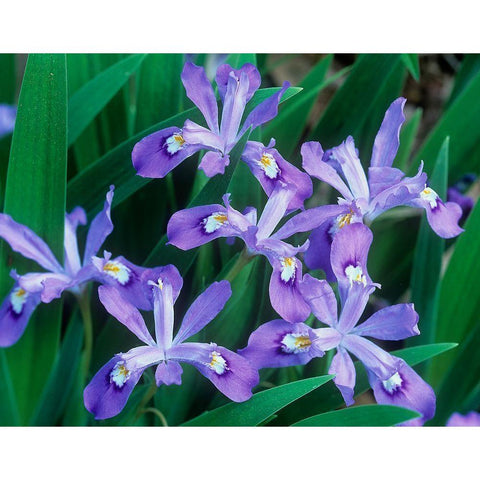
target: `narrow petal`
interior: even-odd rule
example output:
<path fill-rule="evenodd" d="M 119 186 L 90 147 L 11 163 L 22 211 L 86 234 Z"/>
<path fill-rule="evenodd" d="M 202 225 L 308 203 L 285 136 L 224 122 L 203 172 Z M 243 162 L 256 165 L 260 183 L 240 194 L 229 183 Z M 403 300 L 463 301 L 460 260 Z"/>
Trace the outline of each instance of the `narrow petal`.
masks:
<path fill-rule="evenodd" d="M 208 129 L 188 119 L 185 122 L 182 135 L 186 143 L 192 145 L 199 144 L 206 148 L 218 150 L 223 152 L 224 144 L 222 137 Z"/>
<path fill-rule="evenodd" d="M 78 225 L 86 225 L 87 219 L 84 209 L 80 207 L 76 207 L 71 213 L 65 215 L 64 248 L 65 255 L 64 258 L 65 269 L 68 274 L 72 276 L 78 272 L 81 268 L 81 262 L 78 247 L 76 231 Z"/>
<path fill-rule="evenodd" d="M 174 384 L 181 385 L 181 378 L 183 371 L 181 365 L 177 362 L 170 360 L 159 364 L 156 370 L 155 377 L 157 386 L 160 386 L 161 384 L 170 385 Z"/>
<path fill-rule="evenodd" d="M 307 267 L 311 270 L 320 269 L 324 271 L 328 282 L 333 282 L 337 280 L 333 272 L 330 261 L 331 251 L 331 246 L 333 239 L 330 232 L 334 223 L 330 218 L 317 228 L 313 230 L 309 237 L 310 245 L 304 256 L 304 261 Z"/>
<path fill-rule="evenodd" d="M 191 364 L 200 371 L 200 373 L 209 379 L 222 393 L 235 402 L 242 402 L 248 400 L 252 395 L 251 389 L 258 384 L 259 379 L 258 372 L 245 358 L 220 346 L 213 344 L 189 343 L 173 346 L 168 353 L 170 359 Z"/>
<path fill-rule="evenodd" d="M 220 282 L 215 282 L 208 287 L 205 291 L 196 298 L 187 311 L 182 322 L 182 324 L 174 340 L 174 344 L 178 344 L 184 341 L 200 331 L 212 320 L 213 320 L 224 307 L 226 303 L 231 296 L 232 292 L 229 281 L 224 280 Z"/>
<path fill-rule="evenodd" d="M 225 155 L 219 152 L 210 151 L 203 156 L 198 168 L 204 171 L 205 175 L 210 178 L 218 174 L 224 174 L 226 168 L 230 162 L 229 155 Z"/>
<path fill-rule="evenodd" d="M 84 260 L 84 265 L 88 263 L 92 256 L 96 255 L 99 250 L 108 236 L 113 230 L 113 224 L 111 218 L 111 209 L 114 193 L 114 187 L 112 184 L 106 196 L 106 200 L 102 211 L 98 213 L 92 221 L 88 232 L 85 249 Z"/>
<path fill-rule="evenodd" d="M 8 215 L 4 214 L 0 214 L 0 237 L 4 239 L 14 251 L 18 252 L 25 257 L 33 260 L 46 269 L 53 272 L 60 272 L 64 270 L 60 265 L 47 244 L 29 228 L 16 222 Z"/>
<path fill-rule="evenodd" d="M 161 284 L 157 284 L 153 287 L 154 309 L 155 333 L 156 340 L 159 348 L 166 352 L 168 348 L 172 345 L 174 321 L 174 304 L 172 294 L 172 287 L 166 279 Z"/>
<path fill-rule="evenodd" d="M 218 204 L 195 207 L 178 211 L 170 219 L 167 226 L 167 234 L 169 243 L 183 250 L 187 250 L 197 247 L 217 238 L 222 237 L 238 236 L 238 231 L 228 222 L 227 209 L 223 206 Z"/>
<path fill-rule="evenodd" d="M 337 322 L 337 301 L 334 292 L 326 280 L 319 280 L 307 274 L 299 285 L 300 292 L 305 300 L 307 302 L 316 318 L 321 322 L 332 327 L 336 326 Z"/>
<path fill-rule="evenodd" d="M 375 287 L 371 285 L 366 287 L 360 284 L 355 283 L 351 288 L 349 288 L 344 299 L 341 299 L 342 303 L 342 310 L 339 319 L 337 328 L 344 334 L 348 333 L 353 329 L 360 319 L 368 302 L 370 294 L 374 291 Z"/>
<path fill-rule="evenodd" d="M 235 78 L 240 79 L 242 73 L 246 74 L 249 80 L 248 85 L 249 85 L 246 97 L 247 102 L 251 99 L 256 90 L 260 87 L 261 81 L 261 77 L 259 72 L 253 64 L 248 63 L 243 65 L 240 69 L 233 69 L 229 64 L 224 64 L 219 66 L 216 73 L 216 81 L 222 102 L 224 101 L 229 77 L 232 72 Z"/>
<path fill-rule="evenodd" d="M 340 346 L 332 360 L 328 373 L 335 375 L 334 382 L 342 395 L 347 406 L 351 406 L 354 402 L 353 397 L 356 378 L 356 373 L 353 362 L 347 351 Z"/>
<path fill-rule="evenodd" d="M 386 112 L 384 118 L 375 139 L 372 153 L 371 164 L 372 167 L 391 167 L 398 150 L 399 144 L 399 136 L 401 127 L 405 119 L 403 111 L 406 99 L 401 97 L 392 102 Z"/>
<path fill-rule="evenodd" d="M 8 347 L 16 343 L 22 335 L 34 310 L 41 301 L 40 294 L 36 293 L 29 293 L 24 290 L 16 283 L 4 300 L 0 308 L 0 347 Z"/>
<path fill-rule="evenodd" d="M 60 297 L 63 291 L 76 285 L 76 281 L 72 278 L 70 276 L 59 273 L 50 273 L 30 273 L 20 276 L 18 280 L 19 285 L 28 292 L 40 294 L 42 303 L 49 303 L 54 299 Z"/>
<path fill-rule="evenodd" d="M 279 103 L 284 93 L 291 84 L 288 82 L 284 82 L 282 88 L 276 93 L 271 96 L 255 107 L 247 117 L 240 132 L 236 138 L 241 138 L 246 131 L 250 128 L 254 129 L 263 124 L 276 117 Z"/>
<path fill-rule="evenodd" d="M 182 129 L 175 127 L 169 127 L 153 133 L 145 137 L 134 146 L 132 153 L 132 162 L 138 176 L 149 178 L 163 178 L 173 169 L 186 159 L 205 147 L 201 144 L 188 144 L 183 137 L 183 133 Z"/>
<path fill-rule="evenodd" d="M 187 96 L 197 107 L 202 113 L 210 129 L 215 133 L 219 133 L 218 122 L 218 110 L 213 88 L 208 79 L 203 68 L 195 65 L 187 61 L 181 75 L 182 82 L 185 88 Z"/>
<path fill-rule="evenodd" d="M 436 400 L 435 394 L 432 388 L 407 364 L 399 358 L 393 357 L 397 363 L 397 369 L 389 378 L 385 379 L 378 378 L 374 372 L 368 371 L 368 376 L 376 401 L 380 404 L 390 404 L 410 409 L 418 412 L 422 414 L 422 421 L 424 422 L 432 418 L 435 414 Z"/>
<path fill-rule="evenodd" d="M 315 348 L 315 335 L 313 330 L 303 323 L 290 323 L 283 320 L 273 320 L 262 325 L 253 332 L 249 338 L 247 347 L 238 351 L 238 353 L 248 359 L 253 366 L 258 369 L 270 367 L 276 368 L 297 365 L 303 365 L 309 362 L 313 358 L 322 356 L 324 352 L 321 349 Z"/>
<path fill-rule="evenodd" d="M 140 280 L 143 287 L 145 296 L 149 301 L 153 309 L 154 298 L 153 297 L 153 287 L 151 283 L 161 285 L 166 281 L 172 286 L 172 294 L 173 304 L 177 299 L 179 294 L 183 286 L 183 280 L 177 268 L 173 265 L 167 265 L 162 267 L 148 268 L 142 274 Z"/>
<path fill-rule="evenodd" d="M 363 336 L 366 336 L 382 340 L 400 340 L 420 334 L 418 327 L 418 315 L 414 308 L 414 304 L 399 304 L 384 308 L 376 312 L 367 320 L 352 330 L 352 333 Z"/>
<path fill-rule="evenodd" d="M 119 291 L 115 287 L 109 286 L 100 286 L 98 290 L 99 298 L 106 310 L 121 323 L 124 325 L 143 342 L 148 345 L 156 345 L 149 331 L 141 314 L 136 307 L 124 299 Z"/>
<path fill-rule="evenodd" d="M 310 141 L 303 144 L 301 148 L 302 161 L 302 165 L 308 174 L 318 179 L 327 183 L 337 190 L 346 200 L 353 200 L 352 193 L 333 167 L 323 160 L 324 152 L 319 142 Z"/>

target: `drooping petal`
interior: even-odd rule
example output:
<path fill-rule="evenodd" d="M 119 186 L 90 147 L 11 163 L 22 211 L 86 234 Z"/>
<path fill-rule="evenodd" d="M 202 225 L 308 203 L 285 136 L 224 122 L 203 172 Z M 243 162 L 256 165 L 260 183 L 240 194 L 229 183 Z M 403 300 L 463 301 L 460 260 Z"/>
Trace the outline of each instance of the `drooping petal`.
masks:
<path fill-rule="evenodd" d="M 150 178 L 163 178 L 173 169 L 186 159 L 205 147 L 201 144 L 188 144 L 183 137 L 183 133 L 182 129 L 175 127 L 169 127 L 153 133 L 136 143 L 132 151 L 132 163 L 139 176 Z"/>
<path fill-rule="evenodd" d="M 349 188 L 354 198 L 358 199 L 362 198 L 366 199 L 370 198 L 369 188 L 366 176 L 356 150 L 353 138 L 350 135 L 344 142 L 331 150 L 331 155 L 333 155 L 335 160 L 339 163 L 346 180 Z"/>
<path fill-rule="evenodd" d="M 145 296 L 150 301 L 153 310 L 154 297 L 153 296 L 153 287 L 151 283 L 160 285 L 167 281 L 172 286 L 172 294 L 173 304 L 177 299 L 179 294 L 183 286 L 183 280 L 177 268 L 173 265 L 167 265 L 165 266 L 145 269 L 141 276 L 140 280 L 143 287 Z"/>
<path fill-rule="evenodd" d="M 40 294 L 27 292 L 16 283 L 4 300 L 0 307 L 0 347 L 8 347 L 16 343 L 22 335 L 34 310 L 41 301 Z"/>
<path fill-rule="evenodd" d="M 189 363 L 199 370 L 201 374 L 208 378 L 222 393 L 235 402 L 242 402 L 248 400 L 252 395 L 251 389 L 258 384 L 259 379 L 258 372 L 250 363 L 247 359 L 225 348 L 212 343 L 211 344 L 195 343 L 186 343 L 173 346 L 168 353 L 168 358 L 176 361 Z"/>
<path fill-rule="evenodd" d="M 208 79 L 203 68 L 195 65 L 193 63 L 187 62 L 184 67 L 181 76 L 182 82 L 185 88 L 187 96 L 197 107 L 202 113 L 210 129 L 215 133 L 219 133 L 218 120 L 218 109 L 213 88 Z"/>
<path fill-rule="evenodd" d="M 230 164 L 230 159 L 228 154 L 225 155 L 219 152 L 209 151 L 203 156 L 198 168 L 204 171 L 205 175 L 210 178 L 218 174 L 224 174 L 226 167 Z"/>
<path fill-rule="evenodd" d="M 397 371 L 398 365 L 398 359 L 394 357 L 370 341 L 358 335 L 345 335 L 342 341 L 341 345 L 360 360 L 364 364 L 366 368 L 374 372 L 376 376 L 383 380 L 387 380 Z"/>
<path fill-rule="evenodd" d="M 332 327 L 336 326 L 337 322 L 337 301 L 334 293 L 327 281 L 317 279 L 307 274 L 299 285 L 300 292 L 305 300 L 307 302 L 316 318 L 321 322 Z"/>
<path fill-rule="evenodd" d="M 247 117 L 240 132 L 236 138 L 241 138 L 246 131 L 250 128 L 254 129 L 263 124 L 276 117 L 279 103 L 284 93 L 290 85 L 290 82 L 285 82 L 279 91 L 268 98 L 254 108 Z"/>
<path fill-rule="evenodd" d="M 70 276 L 60 273 L 45 273 L 30 273 L 20 276 L 18 280 L 19 285 L 28 292 L 40 294 L 42 303 L 50 303 L 54 298 L 59 298 L 66 289 L 74 287 L 76 285 L 76 281 Z"/>
<path fill-rule="evenodd" d="M 253 174 L 259 181 L 266 194 L 270 196 L 278 182 L 282 182 L 294 186 L 297 191 L 288 206 L 287 210 L 292 211 L 303 208 L 304 201 L 312 195 L 313 189 L 312 183 L 309 176 L 285 160 L 276 149 L 270 147 L 274 143 L 273 138 L 269 146 L 265 147 L 261 142 L 248 141 L 241 158 L 248 166 Z"/>
<path fill-rule="evenodd" d="M 400 130 L 405 118 L 403 111 L 406 99 L 401 97 L 392 102 L 386 112 L 383 120 L 375 139 L 372 153 L 371 162 L 371 167 L 391 167 L 398 150 L 399 144 L 399 138 Z"/>
<path fill-rule="evenodd" d="M 391 376 L 386 379 L 381 379 L 372 372 L 367 370 L 370 384 L 372 387 L 376 401 L 380 404 L 389 404 L 398 406 L 413 410 L 422 414 L 422 423 L 432 418 L 435 414 L 436 400 L 435 394 L 432 388 L 407 364 L 399 358 L 393 357 L 397 362 L 397 369 Z"/>
<path fill-rule="evenodd" d="M 6 241 L 14 251 L 18 252 L 25 257 L 33 260 L 46 269 L 53 272 L 62 272 L 63 270 L 47 244 L 30 229 L 27 227 L 14 221 L 9 215 L 4 214 L 0 214 L 0 237 Z"/>
<path fill-rule="evenodd" d="M 310 141 L 303 144 L 301 148 L 302 161 L 302 165 L 308 174 L 319 179 L 327 183 L 337 190 L 346 200 L 353 200 L 352 194 L 347 186 L 333 167 L 323 160 L 324 152 L 319 142 Z"/>
<path fill-rule="evenodd" d="M 262 325 L 253 332 L 249 338 L 247 347 L 238 351 L 238 353 L 248 359 L 253 366 L 258 369 L 270 367 L 276 368 L 297 365 L 303 365 L 309 362 L 313 358 L 323 356 L 324 352 L 315 345 L 315 335 L 312 329 L 303 323 L 290 323 L 280 319 L 268 322 Z"/>
<path fill-rule="evenodd" d="M 160 386 L 161 384 L 170 385 L 174 384 L 181 385 L 181 378 L 183 371 L 182 367 L 178 362 L 170 360 L 165 361 L 167 362 L 160 362 L 156 370 L 155 377 L 157 386 Z"/>
<path fill-rule="evenodd" d="M 86 213 L 82 207 L 76 207 L 71 213 L 65 215 L 64 250 L 65 255 L 64 258 L 65 269 L 68 274 L 72 276 L 76 274 L 81 268 L 81 263 L 78 246 L 76 231 L 78 225 L 85 225 L 87 221 Z"/>
<path fill-rule="evenodd" d="M 187 250 L 197 247 L 217 238 L 222 237 L 238 236 L 237 230 L 230 225 L 227 214 L 227 210 L 223 205 L 215 204 L 181 210 L 173 214 L 168 223 L 167 228 L 167 234 L 169 243 L 183 250 Z"/>
<path fill-rule="evenodd" d="M 334 382 L 342 395 L 347 406 L 351 406 L 354 402 L 353 397 L 356 378 L 356 374 L 353 362 L 350 356 L 346 350 L 340 346 L 332 360 L 328 373 L 335 375 Z"/>
<path fill-rule="evenodd" d="M 453 413 L 450 417 L 446 424 L 447 427 L 467 427 L 480 426 L 480 414 L 474 411 L 471 411 L 464 415 L 457 412 Z"/>
<path fill-rule="evenodd" d="M 136 307 L 124 299 L 119 291 L 115 287 L 103 285 L 99 287 L 98 292 L 99 298 L 106 310 L 121 323 L 124 325 L 144 343 L 151 346 L 156 345 L 148 329 L 142 316 Z"/>
<path fill-rule="evenodd" d="M 183 342 L 204 328 L 210 321 L 214 319 L 223 308 L 230 297 L 232 293 L 231 287 L 228 281 L 224 280 L 219 282 L 215 282 L 208 287 L 205 291 L 196 298 L 187 311 L 185 315 L 180 328 L 174 340 L 174 344 L 178 344 Z"/>
<path fill-rule="evenodd" d="M 224 101 L 229 77 L 232 72 L 235 78 L 240 79 L 242 73 L 246 74 L 249 80 L 248 85 L 249 85 L 246 97 L 247 102 L 251 99 L 256 90 L 260 87 L 261 81 L 261 77 L 259 72 L 253 64 L 246 63 L 239 69 L 233 69 L 229 64 L 224 64 L 219 66 L 216 73 L 216 81 L 222 102 Z"/>
<path fill-rule="evenodd" d="M 112 184 L 106 196 L 106 200 L 102 211 L 98 213 L 92 221 L 88 232 L 85 249 L 84 260 L 84 265 L 86 265 L 90 260 L 92 256 L 96 255 L 107 237 L 113 230 L 113 224 L 111 218 L 111 209 L 114 193 L 114 187 Z"/>
<path fill-rule="evenodd" d="M 281 317 L 289 322 L 302 322 L 306 320 L 311 311 L 310 307 L 304 299 L 299 289 L 299 285 L 302 280 L 302 264 L 296 257 L 279 257 L 272 262 L 273 270 L 269 285 L 269 290 L 271 305 Z"/>
<path fill-rule="evenodd" d="M 387 307 L 380 310 L 375 313 L 367 320 L 352 330 L 352 333 L 363 336 L 366 336 L 382 340 L 400 340 L 420 334 L 417 324 L 419 319 L 417 313 L 414 309 L 414 304 L 400 304 Z"/>

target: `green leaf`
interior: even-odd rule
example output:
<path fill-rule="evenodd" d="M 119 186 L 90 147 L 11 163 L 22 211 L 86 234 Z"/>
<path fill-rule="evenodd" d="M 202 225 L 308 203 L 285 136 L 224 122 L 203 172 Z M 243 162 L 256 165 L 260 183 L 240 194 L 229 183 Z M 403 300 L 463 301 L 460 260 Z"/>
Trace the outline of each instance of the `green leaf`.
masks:
<path fill-rule="evenodd" d="M 234 54 L 230 54 L 226 59 L 225 63 L 230 65 L 232 68 L 237 69 L 241 68 L 245 63 L 250 63 L 256 65 L 256 53 L 236 53 Z"/>
<path fill-rule="evenodd" d="M 332 374 L 319 377 L 305 379 L 276 387 L 255 394 L 251 399 L 246 402 L 240 403 L 229 403 L 212 411 L 203 414 L 183 424 L 183 426 L 255 426 L 261 423 L 286 406 L 323 385 L 333 378 Z"/>
<path fill-rule="evenodd" d="M 422 218 L 415 251 L 411 279 L 411 299 L 419 316 L 419 326 L 422 334 L 409 339 L 410 345 L 416 345 L 426 342 L 433 342 L 435 338 L 438 292 L 442 262 L 442 258 L 445 246 L 445 240 L 437 235 L 430 226 L 425 214 Z M 429 183 L 441 198 L 446 198 L 448 171 L 448 158 L 449 140 L 447 136 L 438 155 L 436 165 Z"/>
<path fill-rule="evenodd" d="M 145 58 L 146 54 L 136 54 L 128 57 L 120 61 L 101 73 L 78 90 L 69 100 L 68 135 L 68 144 L 72 145 L 83 131 L 122 87 L 133 73 L 137 70 Z"/>
<path fill-rule="evenodd" d="M 365 54 L 359 56 L 346 80 L 333 97 L 318 124 L 309 136 L 309 139 L 318 140 L 326 147 L 337 145 L 349 135 L 355 135 L 359 131 L 370 114 L 370 110 L 382 87 L 400 60 L 400 56 L 391 54 Z"/>
<path fill-rule="evenodd" d="M 58 421 L 64 410 L 70 395 L 73 384 L 76 379 L 74 374 L 79 364 L 83 339 L 83 330 L 81 321 L 77 312 L 72 318 L 53 366 L 39 402 L 30 424 L 36 426 L 43 425 L 47 426 L 55 425 Z"/>
<path fill-rule="evenodd" d="M 409 168 L 414 141 L 418 132 L 423 111 L 418 107 L 412 117 L 405 122 L 400 132 L 400 144 L 394 163 L 395 167 L 403 171 L 407 171 Z"/>
<path fill-rule="evenodd" d="M 405 65 L 411 74 L 414 79 L 418 82 L 420 77 L 420 71 L 418 54 L 401 54 L 401 57 L 402 61 Z"/>
<path fill-rule="evenodd" d="M 466 54 L 463 60 L 460 68 L 455 77 L 455 83 L 446 106 L 450 106 L 457 98 L 460 94 L 470 82 L 473 79 L 480 73 L 480 55 L 476 54 Z"/>
<path fill-rule="evenodd" d="M 14 104 L 15 100 L 16 81 L 15 66 L 15 54 L 0 54 L 0 72 L 2 72 L 0 76 L 0 103 Z"/>
<path fill-rule="evenodd" d="M 6 356 L 6 353 L 4 349 L 0 349 L 0 373 L 2 380 L 0 383 L 0 426 L 16 426 L 20 425 L 20 418 L 15 393 Z"/>
<path fill-rule="evenodd" d="M 362 405 L 364 406 L 353 407 L 325 413 L 313 416 L 300 421 L 292 425 L 302 427 L 340 427 L 344 426 L 351 427 L 383 427 L 394 426 L 404 422 L 422 416 L 417 412 L 396 406 L 386 405 Z"/>
<path fill-rule="evenodd" d="M 67 153 L 67 100 L 65 55 L 29 55 L 19 100 L 18 113 L 12 143 L 5 196 L 5 212 L 11 215 L 16 221 L 29 227 L 46 241 L 59 261 L 63 261 L 64 220 Z M 22 424 L 27 421 L 42 390 L 56 355 L 60 335 L 61 301 L 51 305 L 41 305 L 33 316 L 25 333 L 18 343 L 7 351 L 7 357 Z M 4 291 L 11 286 L 6 273 L 13 263 L 20 273 L 38 270 L 36 263 L 14 256 L 8 246 L 4 246 L 0 262 Z"/>

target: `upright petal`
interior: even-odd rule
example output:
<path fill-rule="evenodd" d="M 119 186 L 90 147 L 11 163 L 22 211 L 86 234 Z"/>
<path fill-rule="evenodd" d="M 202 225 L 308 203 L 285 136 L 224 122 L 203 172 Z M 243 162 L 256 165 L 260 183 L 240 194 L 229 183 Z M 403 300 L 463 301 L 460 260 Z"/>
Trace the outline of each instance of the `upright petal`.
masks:
<path fill-rule="evenodd" d="M 374 291 L 375 287 L 371 285 L 365 287 L 360 284 L 356 283 L 347 291 L 345 299 L 341 299 L 342 303 L 342 309 L 337 326 L 338 330 L 344 334 L 351 332 L 360 319 L 368 302 L 370 294 Z"/>
<path fill-rule="evenodd" d="M 228 80 L 232 71 L 235 78 L 240 79 L 242 72 L 246 75 L 249 81 L 248 84 L 248 91 L 246 97 L 247 102 L 251 99 L 256 90 L 260 87 L 261 81 L 261 77 L 259 72 L 253 64 L 246 63 L 239 69 L 233 69 L 229 64 L 224 64 L 219 66 L 216 73 L 216 81 L 221 100 L 224 101 L 227 90 Z"/>
<path fill-rule="evenodd" d="M 328 373 L 335 375 L 334 382 L 342 395 L 347 406 L 351 406 L 354 402 L 353 397 L 356 378 L 356 373 L 352 359 L 346 350 L 340 346 L 332 360 Z"/>
<path fill-rule="evenodd" d="M 167 226 L 167 234 L 169 243 L 183 250 L 187 250 L 197 247 L 217 238 L 222 237 L 238 236 L 238 232 L 230 223 L 228 217 L 226 208 L 218 204 L 195 207 L 178 211 L 170 219 Z"/>
<path fill-rule="evenodd" d="M 13 288 L 12 288 L 0 307 L 0 347 L 8 347 L 16 343 L 22 335 L 34 310 L 41 301 L 39 293 L 30 293 L 21 288 L 16 282 Z"/>
<path fill-rule="evenodd" d="M 205 291 L 196 298 L 187 311 L 182 322 L 182 324 L 174 340 L 173 344 L 178 344 L 183 342 L 204 328 L 210 321 L 214 319 L 223 308 L 230 297 L 232 293 L 230 283 L 225 280 L 219 282 L 215 282 L 208 287 Z"/>
<path fill-rule="evenodd" d="M 141 276 L 140 280 L 143 287 L 145 296 L 150 301 L 153 310 L 154 297 L 153 296 L 153 288 L 152 284 L 162 285 L 166 280 L 172 286 L 172 294 L 173 304 L 177 299 L 179 294 L 183 286 L 183 280 L 177 268 L 173 265 L 167 265 L 165 266 L 145 269 Z"/>
<path fill-rule="evenodd" d="M 111 206 L 114 194 L 114 187 L 112 184 L 106 196 L 106 200 L 102 211 L 98 213 L 92 221 L 88 232 L 85 249 L 84 260 L 84 265 L 90 262 L 91 257 L 97 254 L 105 240 L 112 231 L 113 229 L 113 224 L 111 218 Z"/>
<path fill-rule="evenodd" d="M 251 389 L 258 384 L 259 379 L 258 372 L 245 358 L 225 348 L 212 343 L 211 344 L 195 343 L 186 343 L 173 346 L 168 353 L 169 359 L 181 362 L 189 363 L 199 370 L 201 374 L 208 378 L 222 393 L 235 402 L 242 402 L 248 400 L 252 395 Z"/>
<path fill-rule="evenodd" d="M 60 265 L 55 257 L 46 243 L 31 230 L 27 227 L 14 221 L 9 215 L 4 214 L 0 214 L 0 237 L 4 239 L 14 251 L 18 252 L 25 257 L 33 260 L 46 269 L 53 272 L 60 272 L 64 270 Z"/>
<path fill-rule="evenodd" d="M 420 334 L 417 324 L 419 318 L 417 313 L 414 309 L 414 304 L 400 304 L 387 307 L 380 310 L 375 313 L 367 320 L 352 330 L 352 333 L 363 336 L 366 336 L 382 340 L 400 340 Z"/>
<path fill-rule="evenodd" d="M 368 371 L 368 376 L 376 401 L 380 404 L 390 404 L 410 409 L 418 412 L 422 414 L 422 421 L 424 422 L 432 418 L 435 414 L 436 400 L 435 394 L 432 388 L 407 364 L 401 359 L 394 357 L 397 362 L 397 369 L 389 378 L 385 379 L 379 378 L 374 372 Z"/>
<path fill-rule="evenodd" d="M 148 329 L 142 316 L 135 306 L 124 299 L 119 291 L 115 287 L 109 286 L 100 286 L 98 290 L 99 298 L 106 310 L 121 323 L 124 325 L 144 343 L 151 346 L 156 345 Z"/>
<path fill-rule="evenodd" d="M 303 297 L 310 307 L 312 312 L 319 321 L 331 327 L 337 326 L 337 301 L 334 292 L 326 280 L 319 280 L 307 274 L 299 285 L 300 291 Z"/>
<path fill-rule="evenodd" d="M 85 210 L 80 207 L 76 207 L 71 213 L 65 215 L 64 242 L 64 250 L 65 254 L 64 259 L 65 269 L 68 274 L 72 276 L 78 272 L 81 268 L 81 263 L 78 246 L 76 231 L 78 225 L 86 225 L 87 220 Z"/>
<path fill-rule="evenodd" d="M 204 171 L 205 175 L 210 178 L 218 174 L 224 174 L 225 168 L 229 165 L 230 161 L 229 155 L 225 155 L 219 152 L 210 151 L 203 156 L 198 168 Z"/>
<path fill-rule="evenodd" d="M 136 143 L 132 151 L 132 163 L 139 176 L 150 178 L 163 178 L 172 170 L 187 158 L 203 148 L 203 144 L 191 144 L 187 143 L 183 136 L 183 130 L 176 127 L 169 127 L 153 133 Z"/>
<path fill-rule="evenodd" d="M 391 167 L 398 150 L 399 144 L 399 138 L 400 130 L 405 118 L 403 111 L 406 99 L 401 97 L 392 102 L 386 112 L 384 118 L 375 139 L 372 153 L 371 162 L 371 167 Z"/>
<path fill-rule="evenodd" d="M 304 261 L 309 270 L 320 269 L 325 272 L 326 278 L 329 282 L 337 281 L 332 269 L 330 260 L 331 252 L 331 245 L 333 238 L 331 232 L 334 220 L 329 219 L 319 226 L 318 228 L 314 229 L 309 237 L 310 245 L 304 256 Z"/>
<path fill-rule="evenodd" d="M 215 133 L 219 133 L 218 122 L 218 110 L 213 88 L 208 79 L 203 68 L 195 65 L 193 63 L 187 62 L 184 67 L 181 76 L 182 81 L 186 91 L 187 96 L 197 107 L 202 113 L 210 129 Z"/>
<path fill-rule="evenodd" d="M 301 148 L 302 161 L 302 165 L 308 174 L 319 179 L 327 183 L 337 190 L 346 200 L 353 200 L 352 194 L 347 186 L 333 167 L 323 160 L 324 152 L 319 142 L 310 141 L 303 144 Z"/>
<path fill-rule="evenodd" d="M 154 305 L 155 337 L 160 349 L 165 352 L 172 345 L 174 321 L 174 304 L 172 294 L 172 287 L 169 282 L 165 280 L 154 285 L 152 289 L 153 293 Z"/>
<path fill-rule="evenodd" d="M 323 356 L 324 352 L 315 345 L 316 337 L 313 330 L 303 323 L 290 323 L 280 319 L 268 322 L 262 325 L 253 332 L 249 338 L 247 347 L 238 351 L 239 354 L 248 359 L 253 366 L 258 369 L 269 367 L 275 368 L 296 365 L 303 365 L 309 362 L 313 358 Z"/>

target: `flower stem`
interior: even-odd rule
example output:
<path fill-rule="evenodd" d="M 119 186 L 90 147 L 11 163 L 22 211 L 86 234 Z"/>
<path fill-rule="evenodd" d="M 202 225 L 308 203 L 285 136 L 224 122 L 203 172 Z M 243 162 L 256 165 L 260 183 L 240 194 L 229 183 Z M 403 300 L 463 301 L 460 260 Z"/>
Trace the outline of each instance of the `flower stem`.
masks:
<path fill-rule="evenodd" d="M 231 283 L 240 272 L 254 257 L 253 255 L 249 254 L 246 247 L 240 254 L 236 261 L 230 270 L 224 278 Z"/>
<path fill-rule="evenodd" d="M 138 406 L 134 417 L 134 421 L 136 421 L 140 416 L 143 412 L 142 412 L 147 404 L 152 398 L 157 390 L 157 386 L 155 380 L 153 380 L 150 386 L 150 387 L 145 393 Z"/>
<path fill-rule="evenodd" d="M 84 329 L 84 356 L 82 364 L 82 376 L 83 384 L 85 384 L 88 374 L 92 354 L 93 338 L 93 330 L 91 313 L 90 306 L 90 297 L 86 289 L 78 299 L 83 321 Z"/>
<path fill-rule="evenodd" d="M 164 416 L 162 412 L 155 408 L 151 407 L 144 409 L 139 413 L 145 414 L 143 413 L 152 413 L 159 418 L 161 422 L 164 427 L 168 427 L 168 423 L 165 416 Z"/>

